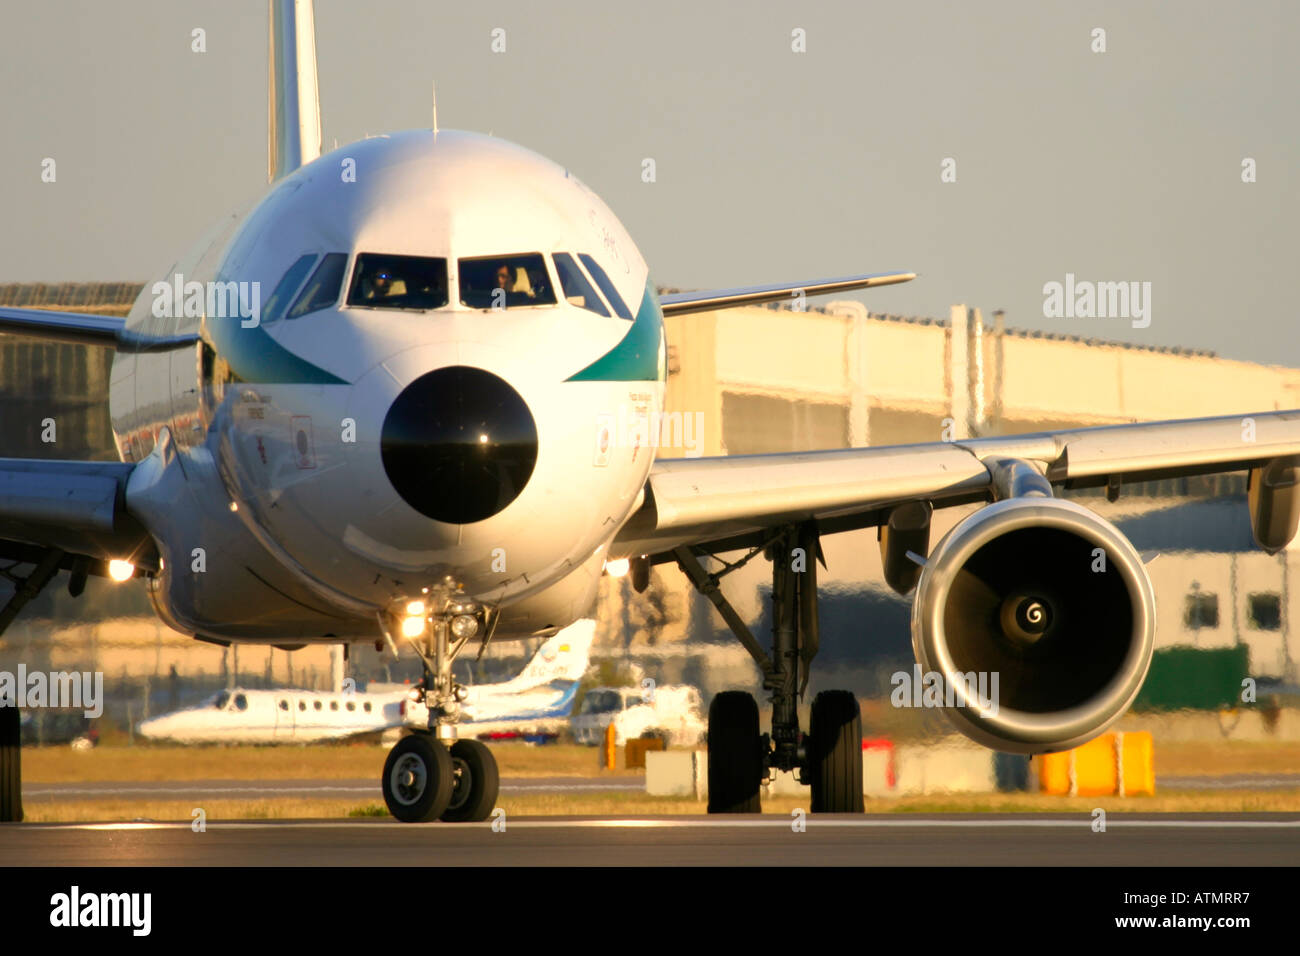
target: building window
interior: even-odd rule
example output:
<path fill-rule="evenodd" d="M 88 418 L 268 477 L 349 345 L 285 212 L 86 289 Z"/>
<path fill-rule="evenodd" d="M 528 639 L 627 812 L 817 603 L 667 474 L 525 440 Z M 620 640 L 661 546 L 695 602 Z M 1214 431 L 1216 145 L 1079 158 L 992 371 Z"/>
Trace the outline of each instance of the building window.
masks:
<path fill-rule="evenodd" d="M 1217 594 L 1209 593 L 1193 592 L 1186 597 L 1184 621 L 1185 626 L 1191 629 L 1216 629 L 1219 625 L 1219 614 Z"/>
<path fill-rule="evenodd" d="M 1280 595 L 1275 593 L 1258 593 L 1248 595 L 1247 617 L 1249 626 L 1253 629 L 1272 631 L 1277 631 L 1281 629 L 1281 610 Z"/>

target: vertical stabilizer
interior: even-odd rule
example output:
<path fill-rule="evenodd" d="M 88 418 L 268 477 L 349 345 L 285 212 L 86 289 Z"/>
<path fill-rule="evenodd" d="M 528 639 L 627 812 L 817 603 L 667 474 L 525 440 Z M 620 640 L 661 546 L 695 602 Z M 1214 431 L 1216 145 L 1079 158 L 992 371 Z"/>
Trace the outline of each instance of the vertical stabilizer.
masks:
<path fill-rule="evenodd" d="M 493 692 L 504 693 L 513 693 L 555 681 L 579 681 L 588 669 L 590 653 L 595 636 L 596 623 L 594 619 L 580 619 L 545 641 L 519 675 L 504 683 L 490 686 Z"/>
<path fill-rule="evenodd" d="M 268 182 L 274 182 L 320 156 L 321 132 L 314 25 L 313 0 L 269 0 L 270 39 L 268 61 L 269 118 L 268 129 Z"/>

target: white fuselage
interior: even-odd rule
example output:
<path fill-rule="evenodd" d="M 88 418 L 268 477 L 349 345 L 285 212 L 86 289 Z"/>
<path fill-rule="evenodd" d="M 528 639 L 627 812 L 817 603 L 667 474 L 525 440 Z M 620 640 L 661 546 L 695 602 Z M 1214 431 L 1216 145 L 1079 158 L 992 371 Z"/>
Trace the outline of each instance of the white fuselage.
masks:
<path fill-rule="evenodd" d="M 158 613 L 181 631 L 224 639 L 296 643 L 376 636 L 376 615 L 420 595 L 423 588 L 449 579 L 476 602 L 502 611 L 497 640 L 563 627 L 589 610 L 610 539 L 639 503 L 655 449 L 647 427 L 662 411 L 666 362 L 662 318 L 644 261 L 620 224 L 599 198 L 561 167 L 508 142 L 474 134 L 421 130 L 363 140 L 324 156 L 283 179 L 246 215 L 227 218 L 137 300 L 126 327 L 153 350 L 117 352 L 111 379 L 111 415 L 121 458 L 139 463 L 127 488 L 128 503 L 159 544 L 163 567 L 151 586 Z M 393 446 L 431 464 L 428 481 L 452 481 L 420 448 L 420 430 L 480 430 L 485 449 L 500 448 L 481 473 L 500 485 L 491 515 L 449 519 L 440 497 L 421 491 L 422 469 L 395 476 Z M 429 309 L 370 307 L 348 301 L 358 257 L 371 254 L 446 261 L 447 304 Z M 554 305 L 464 305 L 457 264 L 470 258 L 537 253 L 546 267 L 531 278 L 554 289 Z M 455 391 L 465 370 L 487 374 L 532 423 L 534 460 L 527 474 L 510 470 L 512 449 L 492 429 L 493 401 L 454 420 L 466 397 Z M 593 259 L 626 305 L 627 318 L 579 307 L 557 274 L 559 254 Z M 283 303 L 329 255 L 346 256 L 341 292 L 330 306 L 288 318 Z M 263 316 L 217 315 L 202 291 L 186 305 L 171 293 L 192 283 L 257 283 Z M 156 340 L 189 334 L 200 341 L 168 349 Z M 308 263 L 296 284 L 285 280 L 300 260 Z M 442 373 L 432 399 L 418 390 Z M 461 482 L 472 493 L 483 483 L 473 474 Z M 287 284 L 277 312 L 271 299 Z M 393 417 L 404 406 L 400 436 Z"/>
<path fill-rule="evenodd" d="M 382 733 L 386 729 L 401 726 L 405 707 L 403 692 L 383 694 L 357 693 L 326 693 L 293 689 L 277 690 L 247 690 L 235 688 L 210 697 L 200 705 L 141 721 L 137 729 L 144 738 L 185 743 L 303 743 L 341 740 L 361 735 Z"/>

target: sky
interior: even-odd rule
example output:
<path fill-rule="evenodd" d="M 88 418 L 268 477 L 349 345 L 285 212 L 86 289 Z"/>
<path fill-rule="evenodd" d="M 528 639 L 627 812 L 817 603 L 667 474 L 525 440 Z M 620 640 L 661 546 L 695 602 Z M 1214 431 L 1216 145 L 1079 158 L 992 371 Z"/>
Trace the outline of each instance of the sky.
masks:
<path fill-rule="evenodd" d="M 1008 326 L 1147 344 L 1211 349 L 1226 357 L 1300 367 L 1300 337 L 1292 302 L 1300 180 L 1300 6 L 1294 2 L 860 2 L 450 3 L 317 0 L 316 17 L 324 148 L 395 129 L 430 126 L 435 82 L 439 127 L 482 131 L 515 141 L 572 169 L 608 203 L 634 237 L 661 287 L 711 288 L 897 270 L 920 273 L 913 283 L 852 295 L 875 312 L 946 317 L 954 303 L 1006 311 Z M 267 8 L 261 1 L 49 0 L 7 7 L 0 41 L 0 281 L 147 280 L 159 277 L 213 222 L 266 190 Z M 1137 282 L 1148 316 L 1048 316 L 1046 284 Z M 41 181 L 46 158 L 55 159 L 55 182 Z M 203 29 L 206 52 L 192 51 L 195 29 Z M 654 181 L 643 181 L 646 159 L 654 160 Z M 1256 181 L 1242 182 L 1248 159 Z"/>

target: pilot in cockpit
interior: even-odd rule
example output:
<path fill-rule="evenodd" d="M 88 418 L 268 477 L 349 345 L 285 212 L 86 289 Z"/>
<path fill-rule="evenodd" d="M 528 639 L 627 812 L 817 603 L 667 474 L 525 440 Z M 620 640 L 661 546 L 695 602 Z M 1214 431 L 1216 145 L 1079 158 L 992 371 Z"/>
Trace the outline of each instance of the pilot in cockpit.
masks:
<path fill-rule="evenodd" d="M 392 291 L 392 274 L 386 270 L 379 270 L 370 277 L 371 298 L 375 300 L 381 300 L 387 297 Z"/>

